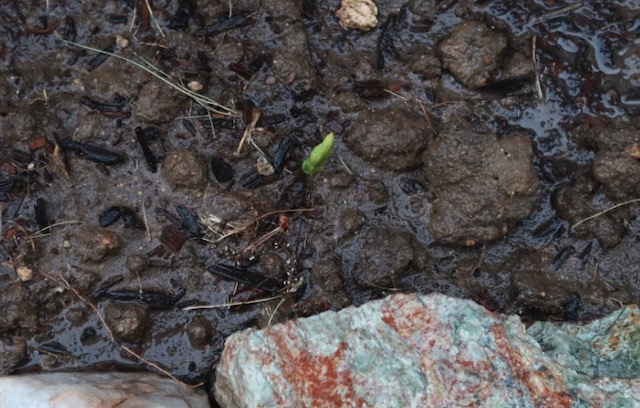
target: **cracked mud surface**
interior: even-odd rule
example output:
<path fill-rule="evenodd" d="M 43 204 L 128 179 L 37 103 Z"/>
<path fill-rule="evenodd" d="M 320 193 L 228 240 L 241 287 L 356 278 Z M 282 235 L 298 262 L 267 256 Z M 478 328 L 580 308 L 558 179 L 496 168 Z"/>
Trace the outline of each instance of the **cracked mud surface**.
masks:
<path fill-rule="evenodd" d="M 576 9 L 562 2 L 542 7 L 507 1 L 378 1 L 378 25 L 368 31 L 345 30 L 335 16 L 339 1 L 234 1 L 230 17 L 228 2 L 184 1 L 151 2 L 160 29 L 130 2 L 103 1 L 77 5 L 4 3 L 0 8 L 0 204 L 2 212 L 0 256 L 0 304 L 6 315 L 0 319 L 0 368 L 2 372 L 86 368 L 145 368 L 110 341 L 102 321 L 67 286 L 66 282 L 99 309 L 117 340 L 189 383 L 208 379 L 228 334 L 247 327 L 366 302 L 397 291 L 436 292 L 473 299 L 492 310 L 523 315 L 524 319 L 587 320 L 607 314 L 624 304 L 637 303 L 640 295 L 640 261 L 638 203 L 625 205 L 571 228 L 586 217 L 640 196 L 638 144 L 638 8 L 631 2 L 612 5 L 602 0 Z M 57 36 L 132 59 L 149 61 L 176 81 L 202 87 L 199 92 L 238 112 L 233 116 L 213 114 L 142 70 L 112 56 L 97 62 L 99 54 L 60 42 Z M 254 305 L 204 310 L 182 310 L 188 306 L 267 298 L 272 294 L 208 271 L 217 265 L 233 267 L 280 289 L 301 278 L 297 293 Z M 332 130 L 337 136 L 334 152 L 321 174 L 310 178 L 299 170 L 304 157 Z M 255 130 L 239 152 L 240 139 L 254 120 Z M 256 168 L 263 152 L 274 174 Z M 263 243 L 255 241 L 275 230 Z"/>

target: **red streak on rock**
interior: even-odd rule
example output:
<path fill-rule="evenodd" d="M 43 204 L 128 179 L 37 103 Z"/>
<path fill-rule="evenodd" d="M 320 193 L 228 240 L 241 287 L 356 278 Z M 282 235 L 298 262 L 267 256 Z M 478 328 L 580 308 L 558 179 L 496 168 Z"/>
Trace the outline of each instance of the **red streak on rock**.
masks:
<path fill-rule="evenodd" d="M 350 371 L 342 365 L 347 344 L 342 342 L 332 355 L 314 355 L 312 351 L 303 349 L 304 345 L 304 338 L 297 337 L 289 324 L 284 331 L 272 333 L 271 337 L 278 346 L 282 371 L 285 376 L 278 381 L 285 383 L 289 383 L 299 397 L 297 403 L 304 402 L 302 406 L 315 407 L 365 407 L 365 401 L 356 397 L 353 382 Z"/>
<path fill-rule="evenodd" d="M 535 405 L 541 407 L 568 408 L 572 406 L 572 398 L 565 388 L 562 378 L 551 371 L 541 371 L 529 366 L 522 356 L 510 343 L 507 337 L 503 326 L 499 325 L 494 325 L 491 329 L 495 339 L 496 345 L 496 350 L 510 365 L 513 371 L 514 377 L 518 378 L 529 390 L 529 393 Z"/>
<path fill-rule="evenodd" d="M 405 295 L 405 296 L 393 298 L 393 302 L 384 303 L 381 310 L 381 317 L 382 321 L 392 328 L 401 336 L 408 339 L 419 333 L 426 333 L 434 324 L 427 310 L 423 306 L 416 302 L 417 295 Z"/>

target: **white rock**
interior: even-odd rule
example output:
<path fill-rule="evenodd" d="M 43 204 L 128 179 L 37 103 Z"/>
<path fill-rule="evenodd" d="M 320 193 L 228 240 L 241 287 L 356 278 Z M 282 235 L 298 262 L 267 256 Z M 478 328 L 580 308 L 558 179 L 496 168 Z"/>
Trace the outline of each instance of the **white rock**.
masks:
<path fill-rule="evenodd" d="M 107 408 L 111 407 L 126 408 L 206 408 L 210 406 L 205 392 L 190 388 L 185 385 L 152 373 L 53 373 L 0 377 L 0 408 L 28 407 L 33 408 L 77 408 L 94 407 Z"/>
<path fill-rule="evenodd" d="M 378 23 L 377 17 L 378 9 L 375 3 L 371 0 L 342 0 L 340 9 L 337 10 L 336 15 L 340 21 L 341 26 L 347 29 L 359 29 L 365 31 L 367 31 L 375 27 Z"/>

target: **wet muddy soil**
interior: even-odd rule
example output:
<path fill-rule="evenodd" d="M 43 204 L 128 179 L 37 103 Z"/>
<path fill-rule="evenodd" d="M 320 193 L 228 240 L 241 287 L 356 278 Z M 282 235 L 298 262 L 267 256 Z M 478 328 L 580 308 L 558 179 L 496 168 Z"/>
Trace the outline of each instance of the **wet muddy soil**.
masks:
<path fill-rule="evenodd" d="M 640 300 L 639 204 L 640 9 L 636 2 L 490 1 L 379 1 L 376 26 L 345 29 L 336 15 L 340 1 L 150 1 L 152 14 L 143 2 L 105 0 L 98 2 L 3 2 L 0 8 L 0 306 L 0 372 L 93 368 L 148 369 L 118 343 L 190 384 L 208 379 L 219 358 L 226 336 L 238 330 L 345 307 L 398 292 L 439 292 L 472 299 L 499 313 L 516 313 L 527 319 L 586 321 Z M 329 131 L 337 135 L 334 150 L 322 172 L 312 177 L 301 172 L 301 162 Z M 166 81 L 221 104 L 208 110 Z M 129 58 L 162 76 L 164 81 L 115 56 Z M 75 46 L 64 40 L 114 53 L 110 56 Z"/>

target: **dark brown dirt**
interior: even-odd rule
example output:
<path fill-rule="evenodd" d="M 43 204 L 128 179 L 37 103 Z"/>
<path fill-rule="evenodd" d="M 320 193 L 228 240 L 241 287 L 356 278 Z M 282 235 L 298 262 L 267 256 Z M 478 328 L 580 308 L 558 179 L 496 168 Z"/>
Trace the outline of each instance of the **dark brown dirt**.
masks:
<path fill-rule="evenodd" d="M 240 329 L 361 303 L 398 291 L 437 292 L 470 298 L 500 313 L 517 313 L 528 319 L 589 320 L 640 300 L 639 204 L 631 202 L 573 228 L 574 224 L 595 213 L 639 197 L 640 161 L 630 153 L 638 140 L 638 61 L 635 57 L 640 11 L 633 4 L 596 1 L 574 9 L 564 2 L 464 1 L 379 1 L 378 27 L 365 32 L 343 29 L 334 15 L 340 1 L 249 1 L 229 2 L 150 1 L 162 32 L 128 1 L 105 0 L 83 4 L 7 1 L 0 6 L 0 296 L 0 372 L 90 368 L 146 369 L 144 365 L 112 343 L 98 316 L 67 286 L 64 280 L 101 311 L 119 341 L 188 382 L 208 381 L 228 335 Z M 175 83 L 203 85 L 201 93 L 238 112 L 235 116 L 212 114 L 141 69 L 111 56 L 98 65 L 99 54 L 60 42 L 59 36 L 131 59 L 150 62 Z M 324 170 L 314 178 L 301 173 L 301 162 L 330 130 L 337 136 L 334 152 Z M 285 296 L 259 304 L 184 311 L 189 306 Z M 275 172 L 258 174 L 257 163 L 264 152 Z M 254 120 L 255 130 L 239 152 L 240 139 Z M 130 41 L 126 49 L 116 45 L 116 34 Z"/>

